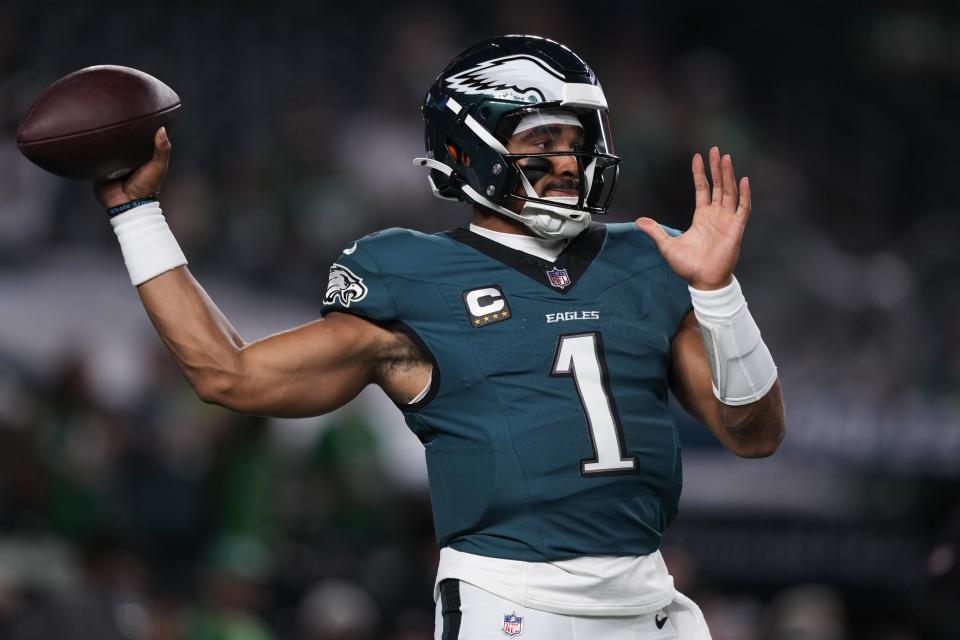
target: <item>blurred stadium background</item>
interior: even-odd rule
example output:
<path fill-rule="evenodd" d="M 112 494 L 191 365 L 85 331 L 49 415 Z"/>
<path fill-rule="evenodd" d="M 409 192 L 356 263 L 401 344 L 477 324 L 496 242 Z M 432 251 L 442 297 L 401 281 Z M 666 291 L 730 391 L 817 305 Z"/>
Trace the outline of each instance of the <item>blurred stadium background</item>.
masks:
<path fill-rule="evenodd" d="M 412 158 L 423 151 L 419 103 L 431 80 L 454 54 L 484 37 L 521 31 L 546 35 L 571 45 L 596 69 L 609 96 L 622 177 L 611 221 L 646 215 L 683 229 L 693 209 L 688 158 L 717 143 L 751 179 L 756 198 L 738 273 L 781 371 L 789 415 L 788 438 L 773 459 L 736 460 L 681 414 L 687 480 L 680 514 L 663 547 L 680 587 L 703 606 L 716 640 L 904 640 L 960 638 L 960 286 L 960 119 L 960 17 L 954 3 L 729 3 L 407 2 L 132 3 L 4 0 L 0 13 L 0 639 L 261 640 L 423 640 L 432 636 L 431 586 L 436 559 L 422 453 L 394 407 L 374 391 L 329 417 L 291 422 L 239 416 L 198 402 L 163 351 L 128 282 L 117 247 L 88 186 L 47 176 L 20 156 L 14 143 L 17 124 L 43 87 L 76 68 L 107 63 L 138 67 L 168 82 L 184 100 L 163 207 L 195 273 L 248 340 L 316 318 L 330 262 L 350 240 L 389 225 L 433 231 L 463 224 L 469 210 L 433 200 Z"/>

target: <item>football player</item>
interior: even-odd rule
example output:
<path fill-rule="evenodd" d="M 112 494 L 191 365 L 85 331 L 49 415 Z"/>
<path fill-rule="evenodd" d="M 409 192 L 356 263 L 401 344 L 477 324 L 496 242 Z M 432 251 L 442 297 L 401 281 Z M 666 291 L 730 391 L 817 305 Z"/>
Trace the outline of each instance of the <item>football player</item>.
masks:
<path fill-rule="evenodd" d="M 678 592 L 658 550 L 663 532 L 676 515 L 681 485 L 680 451 L 676 428 L 668 409 L 668 390 L 734 454 L 745 457 L 769 456 L 785 433 L 778 373 L 733 273 L 751 204 L 749 181 L 736 179 L 731 159 L 715 148 L 691 161 L 696 205 L 690 229 L 680 234 L 643 217 L 632 224 L 599 224 L 591 219 L 609 208 L 618 174 L 605 94 L 590 67 L 570 49 L 549 39 L 510 35 L 478 44 L 457 57 L 434 81 L 421 108 L 426 126 L 426 156 L 414 161 L 425 168 L 435 196 L 473 205 L 471 224 L 432 236 L 401 228 L 374 233 L 349 245 L 331 267 L 321 320 L 246 344 L 192 276 L 156 200 L 172 150 L 163 130 L 157 132 L 155 157 L 128 178 L 96 186 L 121 245 L 130 276 L 154 325 L 201 399 L 238 411 L 286 417 L 324 414 L 352 400 L 367 384 L 377 384 L 392 398 L 425 448 L 436 533 L 441 552 L 435 591 L 437 640 L 523 637 L 532 640 L 710 638 L 698 606 Z"/>

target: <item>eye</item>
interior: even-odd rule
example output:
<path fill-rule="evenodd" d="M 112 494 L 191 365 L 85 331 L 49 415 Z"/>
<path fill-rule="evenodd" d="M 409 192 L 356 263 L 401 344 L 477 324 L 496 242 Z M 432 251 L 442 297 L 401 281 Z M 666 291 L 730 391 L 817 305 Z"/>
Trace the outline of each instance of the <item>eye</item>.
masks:
<path fill-rule="evenodd" d="M 526 145 L 532 148 L 535 148 L 541 151 L 545 150 L 549 147 L 551 143 L 549 138 L 545 136 L 535 136 L 526 141 Z"/>

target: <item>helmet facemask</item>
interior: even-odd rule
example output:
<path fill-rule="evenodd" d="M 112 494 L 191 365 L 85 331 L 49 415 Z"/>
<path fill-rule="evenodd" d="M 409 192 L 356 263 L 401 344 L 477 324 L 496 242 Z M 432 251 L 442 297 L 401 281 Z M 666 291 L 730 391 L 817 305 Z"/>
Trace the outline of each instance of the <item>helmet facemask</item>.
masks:
<path fill-rule="evenodd" d="M 519 220 L 540 237 L 565 238 L 577 235 L 588 225 L 593 213 L 605 213 L 612 197 L 617 178 L 619 160 L 612 152 L 606 112 L 594 110 L 577 113 L 567 109 L 538 107 L 519 110 L 504 116 L 498 128 L 498 137 L 504 142 L 508 152 L 504 158 L 512 174 L 498 204 L 514 212 Z"/>

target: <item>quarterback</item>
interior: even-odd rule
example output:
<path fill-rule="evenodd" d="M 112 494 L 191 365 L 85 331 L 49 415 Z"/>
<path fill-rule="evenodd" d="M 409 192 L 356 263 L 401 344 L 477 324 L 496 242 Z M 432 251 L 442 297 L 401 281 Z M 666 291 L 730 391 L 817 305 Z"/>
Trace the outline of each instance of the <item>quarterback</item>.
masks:
<path fill-rule="evenodd" d="M 134 286 L 159 334 L 201 399 L 241 412 L 284 417 L 319 415 L 346 404 L 369 384 L 377 384 L 396 403 L 425 450 L 440 562 L 435 587 L 437 640 L 479 640 L 519 636 L 530 640 L 710 638 L 697 604 L 678 592 L 659 552 L 663 532 L 676 515 L 682 476 L 677 430 L 668 410 L 668 390 L 736 456 L 759 457 L 774 453 L 784 434 L 784 414 L 777 370 L 733 272 L 751 205 L 749 180 L 736 180 L 731 159 L 715 148 L 691 161 L 696 207 L 690 228 L 681 234 L 644 217 L 631 224 L 599 224 L 592 219 L 608 209 L 619 176 L 605 95 L 591 68 L 566 46 L 535 36 L 505 36 L 478 44 L 454 59 L 432 84 L 422 105 L 427 153 L 413 161 L 425 169 L 434 195 L 473 207 L 470 224 L 431 236 L 404 228 L 376 232 L 349 245 L 331 266 L 321 320 L 250 343 L 243 340 L 188 271 L 184 256 L 164 220 L 157 197 L 172 148 L 163 130 L 156 132 L 154 157 L 127 178 L 95 185 L 98 200 L 107 207 Z"/>

